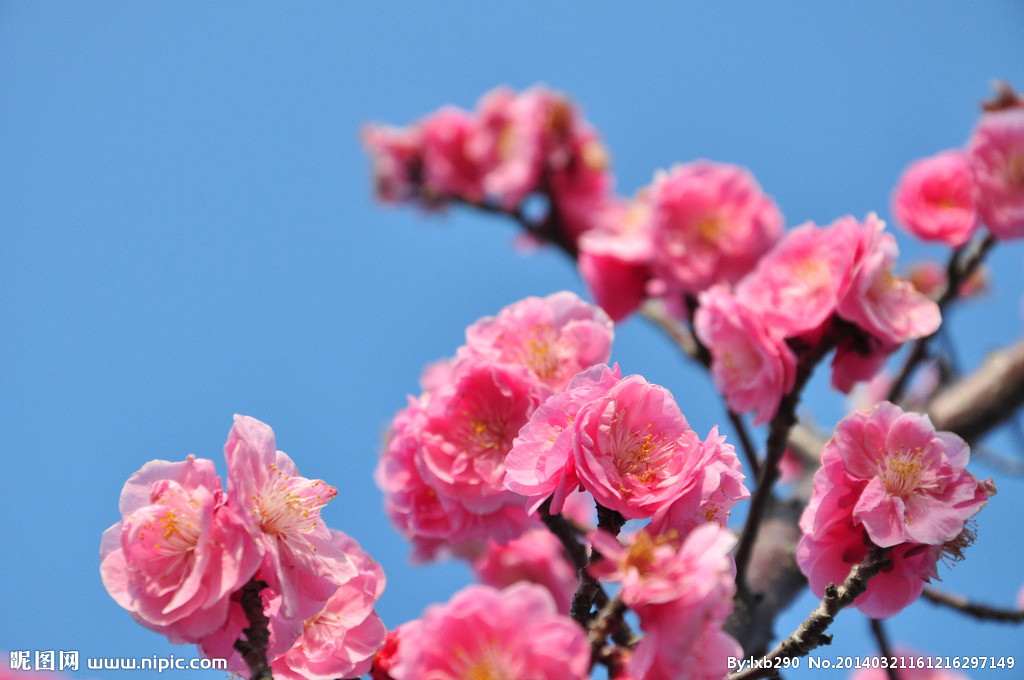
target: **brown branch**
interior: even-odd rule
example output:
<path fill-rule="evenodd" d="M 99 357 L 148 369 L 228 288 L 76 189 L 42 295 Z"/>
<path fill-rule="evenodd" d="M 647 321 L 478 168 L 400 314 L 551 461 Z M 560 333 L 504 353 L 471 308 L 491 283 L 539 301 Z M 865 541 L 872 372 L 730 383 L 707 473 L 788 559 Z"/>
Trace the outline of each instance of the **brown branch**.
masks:
<path fill-rule="evenodd" d="M 1024 338 L 1011 346 L 991 353 L 979 369 L 939 391 L 928 404 L 928 413 L 937 429 L 953 431 L 968 441 L 974 441 L 1007 418 L 1024 403 Z"/>
<path fill-rule="evenodd" d="M 861 562 L 853 568 L 844 583 L 837 588 L 834 583 L 828 585 L 821 603 L 791 635 L 781 642 L 768 654 L 762 657 L 756 666 L 735 672 L 727 676 L 726 680 L 756 680 L 777 674 L 776 660 L 804 656 L 817 647 L 831 643 L 831 636 L 825 633 L 840 611 L 849 605 L 867 589 L 868 581 L 880 572 L 888 563 L 887 556 L 888 548 L 871 547 Z"/>
<path fill-rule="evenodd" d="M 241 589 L 240 602 L 249 625 L 241 631 L 246 638 L 240 638 L 234 642 L 234 648 L 241 653 L 244 660 L 250 671 L 250 680 L 272 680 L 273 676 L 267 660 L 267 648 L 269 640 L 269 620 L 264 611 L 263 603 L 260 592 L 267 587 L 267 583 L 254 577 Z"/>
<path fill-rule="evenodd" d="M 927 586 L 923 592 L 923 598 L 935 604 L 947 607 L 981 620 L 1009 623 L 1024 623 L 1024 610 L 1018 609 L 1004 609 L 971 602 L 965 596 L 944 592 Z"/>
<path fill-rule="evenodd" d="M 884 621 L 872 618 L 869 625 L 872 633 L 878 645 L 880 657 L 887 659 L 893 657 L 894 655 L 885 630 Z M 901 680 L 896 667 L 886 664 L 885 670 L 889 680 Z"/>
<path fill-rule="evenodd" d="M 588 556 L 586 547 L 577 540 L 575 527 L 560 514 L 551 514 L 550 509 L 551 499 L 549 498 L 539 508 L 540 517 L 547 528 L 559 539 L 567 556 L 577 571 L 579 582 L 578 588 L 572 599 L 571 615 L 584 629 L 588 629 L 592 618 L 591 609 L 595 604 L 599 607 L 607 606 L 610 599 L 598 580 L 589 573 L 588 567 L 592 558 Z M 622 645 L 635 644 L 635 635 L 624 620 L 620 620 L 619 626 L 613 635 L 616 642 Z"/>
<path fill-rule="evenodd" d="M 835 346 L 830 338 L 823 338 L 817 347 L 797 348 L 796 354 L 801 357 L 793 387 L 781 400 L 776 413 L 770 423 L 764 463 L 754 491 L 735 555 L 737 573 L 736 581 L 739 597 L 745 597 L 749 592 L 746 574 L 759 528 L 772 496 L 772 488 L 779 475 L 778 464 L 788 444 L 790 432 L 797 421 L 796 412 L 803 388 L 820 360 Z"/>

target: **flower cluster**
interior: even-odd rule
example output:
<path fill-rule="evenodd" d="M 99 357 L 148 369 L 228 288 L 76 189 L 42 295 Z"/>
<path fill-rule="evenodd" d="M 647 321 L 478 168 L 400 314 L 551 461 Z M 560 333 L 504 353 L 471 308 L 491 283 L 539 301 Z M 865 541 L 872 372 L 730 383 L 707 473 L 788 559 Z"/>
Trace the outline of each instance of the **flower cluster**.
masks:
<path fill-rule="evenodd" d="M 541 196 L 549 202 L 552 215 L 556 215 L 569 242 L 601 221 L 606 213 L 618 210 L 611 196 L 611 176 L 608 170 L 608 157 L 593 128 L 585 122 L 577 109 L 564 95 L 539 86 L 518 94 L 507 88 L 499 88 L 482 97 L 474 113 L 447 106 L 408 128 L 398 129 L 373 125 L 363 131 L 363 141 L 371 156 L 378 198 L 388 202 L 416 201 L 433 208 L 453 201 L 517 212 L 530 196 Z"/>
<path fill-rule="evenodd" d="M 694 318 L 695 331 L 712 355 L 711 371 L 717 387 L 723 392 L 731 408 L 739 412 L 754 411 L 756 424 L 772 419 L 783 396 L 792 389 L 799 357 L 794 346 L 812 356 L 818 353 L 815 348 L 837 344 L 831 383 L 847 393 L 855 382 L 870 379 L 901 343 L 933 333 L 942 321 L 938 306 L 909 283 L 892 273 L 898 250 L 894 237 L 884 231 L 884 222 L 870 214 L 863 223 L 847 216 L 824 228 L 809 223 L 791 230 L 758 263 L 754 270 L 740 280 L 733 290 L 719 285 L 701 294 Z"/>
<path fill-rule="evenodd" d="M 528 518 L 525 498 L 505 488 L 506 459 L 516 437 L 543 401 L 565 389 L 575 374 L 609 359 L 613 334 L 612 322 L 601 310 L 564 291 L 544 298 L 528 298 L 502 310 L 496 317 L 483 318 L 466 330 L 467 343 L 458 350 L 454 359 L 434 365 L 423 376 L 424 393 L 394 417 L 388 443 L 377 469 L 377 481 L 385 493 L 386 510 L 393 523 L 413 542 L 417 559 L 431 559 L 444 547 L 465 555 L 475 555 L 489 538 L 502 543 L 518 536 L 535 521 Z"/>
<path fill-rule="evenodd" d="M 893 197 L 893 206 L 896 217 L 909 231 L 923 239 L 941 242 L 953 247 L 968 243 L 980 223 L 984 223 L 993 236 L 1000 239 L 1024 238 L 1024 99 L 1010 91 L 1003 93 L 1001 101 L 983 114 L 965 148 L 945 151 L 932 157 L 916 161 L 906 169 L 899 181 Z"/>
<path fill-rule="evenodd" d="M 549 593 L 536 585 L 521 583 L 501 590 L 481 585 L 470 586 L 455 594 L 448 604 L 429 606 L 422 618 L 402 625 L 384 654 L 378 656 L 373 677 L 380 680 L 417 680 L 421 678 L 529 678 L 537 680 L 581 680 L 589 675 L 590 649 L 585 632 L 572 619 L 558 613 Z"/>
<path fill-rule="evenodd" d="M 580 487 L 589 492 L 602 506 L 619 512 L 627 519 L 652 519 L 650 530 L 687 533 L 702 522 L 714 521 L 723 526 L 734 503 L 747 497 L 740 464 L 731 445 L 726 444 L 714 428 L 703 443 L 687 422 L 669 391 L 636 375 L 621 378 L 618 369 L 600 365 L 577 375 L 564 391 L 553 395 L 535 412 L 514 443 L 506 462 L 506 487 L 529 498 L 534 508 L 551 497 L 551 511 L 560 512 L 566 493 Z"/>
<path fill-rule="evenodd" d="M 887 557 L 891 564 L 869 582 L 868 589 L 853 604 L 873 618 L 884 618 L 899 612 L 919 596 L 926 581 L 937 577 L 936 564 L 940 558 L 960 559 L 963 549 L 974 540 L 967 521 L 979 512 L 996 490 L 991 480 L 979 481 L 965 469 L 970 454 L 967 444 L 953 433 L 936 431 L 927 416 L 907 412 L 888 402 L 880 402 L 871 412 L 856 412 L 842 419 L 822 453 L 822 466 L 814 476 L 812 497 L 800 521 L 803 536 L 797 550 L 797 560 L 813 591 L 820 597 L 829 583 L 842 583 L 854 565 L 863 559 L 871 545 L 891 549 Z"/>
<path fill-rule="evenodd" d="M 225 447 L 228 470 L 227 490 L 223 490 L 212 461 L 191 456 L 180 462 L 157 460 L 147 463 L 126 482 L 119 501 L 122 520 L 104 532 L 101 544 L 101 576 L 108 593 L 142 625 L 161 633 L 176 643 L 197 643 L 208 657 L 227 658 L 233 671 L 247 668 L 234 646 L 249 622 L 240 600 L 242 588 L 253 580 L 267 584 L 260 594 L 269 622 L 268 660 L 276 678 L 320 680 L 361 674 L 368 669 L 374 652 L 383 644 L 385 631 L 373 608 L 384 587 L 383 571 L 348 535 L 328 528 L 320 517 L 321 510 L 337 491 L 322 481 L 303 478 L 290 458 L 276 449 L 274 434 L 268 425 L 249 417 L 237 416 Z"/>
<path fill-rule="evenodd" d="M 687 316 L 686 301 L 715 284 L 734 284 L 754 267 L 759 258 L 772 247 L 783 231 L 783 217 L 773 201 L 763 193 L 750 172 L 737 166 L 700 160 L 657 173 L 652 185 L 638 191 L 638 197 L 619 220 L 608 221 L 581 237 L 579 244 L 579 268 L 598 301 L 616 321 L 632 312 L 647 297 L 661 298 L 680 316 Z"/>
<path fill-rule="evenodd" d="M 629 671 L 636 680 L 670 680 L 676 678 L 718 680 L 726 674 L 728 657 L 742 657 L 742 650 L 736 640 L 722 631 L 723 624 L 732 610 L 732 598 L 735 593 L 735 565 L 729 552 L 737 540 L 730 532 L 714 524 L 706 524 L 694 530 L 683 540 L 671 533 L 655 537 L 646 531 L 636 532 L 625 546 L 606 532 L 595 532 L 590 535 L 591 542 L 604 558 L 593 565 L 590 570 L 596 575 L 622 584 L 620 595 L 622 602 L 636 612 L 645 635 L 638 645 L 629 663 Z"/>

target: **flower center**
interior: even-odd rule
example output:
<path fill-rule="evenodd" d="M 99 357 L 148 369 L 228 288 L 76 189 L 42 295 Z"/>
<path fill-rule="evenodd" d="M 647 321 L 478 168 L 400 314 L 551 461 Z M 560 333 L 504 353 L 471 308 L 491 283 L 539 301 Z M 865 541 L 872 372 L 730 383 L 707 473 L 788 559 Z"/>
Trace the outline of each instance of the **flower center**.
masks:
<path fill-rule="evenodd" d="M 317 528 L 321 509 L 337 494 L 337 490 L 320 480 L 310 480 L 305 478 L 286 476 L 272 463 L 269 470 L 274 474 L 268 489 L 258 498 L 254 512 L 262 530 L 270 535 L 290 535 L 311 533 Z"/>
<path fill-rule="evenodd" d="M 914 493 L 919 489 L 924 471 L 922 463 L 922 454 L 918 451 L 905 451 L 901 448 L 896 453 L 878 461 L 879 467 L 879 475 L 887 492 L 892 495 L 904 498 Z"/>

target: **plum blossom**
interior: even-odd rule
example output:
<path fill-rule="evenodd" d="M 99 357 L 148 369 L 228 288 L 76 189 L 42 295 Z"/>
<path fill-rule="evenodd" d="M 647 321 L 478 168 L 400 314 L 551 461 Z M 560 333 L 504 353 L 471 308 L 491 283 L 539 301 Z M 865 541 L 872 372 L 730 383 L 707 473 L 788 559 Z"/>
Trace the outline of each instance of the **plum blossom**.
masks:
<path fill-rule="evenodd" d="M 566 498 L 579 484 L 573 452 L 574 432 L 572 425 L 584 405 L 604 394 L 622 378 L 618 365 L 611 368 L 600 364 L 576 375 L 564 391 L 550 397 L 532 414 L 528 423 L 522 427 L 505 461 L 505 487 L 530 499 L 532 512 L 547 498 L 552 497 L 551 512 L 561 512 Z"/>
<path fill-rule="evenodd" d="M 270 665 L 275 677 L 285 680 L 330 680 L 334 678 L 360 676 L 369 671 L 374 655 L 384 644 L 386 632 L 384 625 L 374 611 L 374 605 L 383 592 L 385 582 L 383 570 L 359 546 L 352 538 L 339 531 L 332 530 L 332 543 L 351 559 L 357 570 L 357 575 L 339 586 L 324 606 L 322 610 L 302 623 L 301 633 L 288 650 L 271 661 Z"/>
<path fill-rule="evenodd" d="M 412 200 L 419 189 L 418 183 L 422 170 L 422 154 L 420 133 L 418 129 L 402 129 L 376 125 L 367 125 L 362 132 L 362 141 L 371 158 L 376 195 L 383 202 L 394 203 Z"/>
<path fill-rule="evenodd" d="M 464 363 L 453 383 L 432 394 L 424 408 L 425 418 L 419 436 L 419 457 L 417 461 L 421 472 L 433 488 L 449 499 L 458 501 L 469 511 L 480 514 L 492 512 L 514 499 L 504 487 L 505 459 L 520 428 L 526 423 L 540 401 L 533 384 L 524 372 L 489 363 L 470 361 Z"/>
<path fill-rule="evenodd" d="M 982 219 L 992 234 L 1001 239 L 1019 238 L 1024 235 L 1024 107 L 1019 105 L 1008 109 L 984 113 L 967 146 L 966 153 L 975 184 L 975 200 Z"/>
<path fill-rule="evenodd" d="M 330 531 L 320 516 L 320 511 L 337 493 L 336 489 L 320 480 L 311 480 L 300 476 L 295 465 L 287 454 L 276 450 L 274 434 L 270 427 L 254 418 L 237 415 L 224 449 L 228 470 L 228 494 L 243 514 L 264 555 L 260 571 L 270 590 L 282 596 L 281 613 L 284 617 L 302 620 L 319 611 L 340 584 L 356 575 L 356 570 L 344 552 L 332 543 Z"/>
<path fill-rule="evenodd" d="M 441 200 L 456 197 L 471 201 L 481 201 L 484 197 L 484 177 L 489 165 L 472 143 L 478 133 L 478 120 L 471 114 L 455 107 L 445 107 L 431 115 L 423 121 L 419 129 L 422 152 L 423 190 L 432 199 Z"/>
<path fill-rule="evenodd" d="M 910 282 L 894 275 L 892 270 L 898 251 L 894 236 L 883 232 L 885 224 L 871 213 L 862 225 L 851 217 L 844 218 L 836 223 L 835 228 L 859 232 L 858 254 L 850 273 L 849 285 L 840 299 L 837 310 L 839 315 L 878 339 L 891 344 L 900 344 L 908 340 L 929 335 L 937 330 L 941 322 L 941 314 L 935 302 L 920 293 Z"/>
<path fill-rule="evenodd" d="M 794 386 L 796 374 L 796 357 L 780 335 L 771 332 L 760 315 L 722 286 L 716 286 L 700 295 L 700 304 L 694 316 L 694 328 L 698 337 L 708 348 L 712 357 L 711 372 L 715 384 L 725 396 L 730 408 L 736 412 L 754 411 L 754 424 L 767 423 L 775 414 L 781 400 Z"/>
<path fill-rule="evenodd" d="M 653 537 L 644 530 L 633 534 L 625 547 L 609 534 L 595 531 L 589 535 L 593 547 L 605 557 L 590 568 L 597 577 L 622 583 L 621 599 L 636 612 L 645 634 L 628 665 L 632 676 L 638 680 L 671 680 L 677 678 L 721 679 L 727 671 L 727 658 L 743 656 L 737 641 L 721 630 L 732 609 L 732 598 L 735 593 L 735 567 L 730 551 L 737 539 L 729 532 L 716 524 L 705 524 L 691 532 L 684 540 L 668 535 Z"/>
<path fill-rule="evenodd" d="M 717 442 L 708 450 L 687 423 L 670 392 L 663 387 L 649 383 L 642 376 L 634 375 L 620 380 L 603 395 L 589 402 L 580 409 L 573 425 L 573 456 L 580 483 L 601 505 L 619 512 L 628 519 L 648 518 L 662 511 L 667 512 L 670 506 L 687 493 L 702 494 L 697 485 L 705 452 L 720 451 Z"/>
<path fill-rule="evenodd" d="M 572 292 L 562 291 L 543 298 L 529 297 L 503 308 L 496 317 L 484 317 L 467 328 L 465 346 L 459 350 L 458 358 L 477 358 L 493 363 L 519 366 L 527 370 L 534 379 L 554 392 L 564 390 L 570 379 L 582 370 L 609 360 L 614 333 L 612 321 L 601 309 L 585 302 Z"/>
<path fill-rule="evenodd" d="M 837 426 L 833 437 L 822 453 L 823 473 L 840 485 L 857 489 L 859 494 L 852 511 L 853 520 L 864 527 L 875 546 L 889 547 L 905 542 L 938 545 L 954 540 L 964 528 L 965 523 L 985 506 L 991 490 L 986 482 L 979 482 L 965 467 L 969 457 L 969 448 L 964 441 L 952 433 L 936 432 L 927 416 L 903 411 L 889 402 L 880 402 L 870 413 L 856 412 L 843 419 Z"/>
<path fill-rule="evenodd" d="M 230 594 L 242 587 L 254 574 L 261 561 L 261 551 L 237 509 L 227 499 L 211 461 L 190 456 L 182 462 L 150 461 L 128 479 L 121 492 L 120 507 L 122 520 L 103 532 L 100 551 L 102 580 L 110 596 L 144 626 L 161 633 L 177 643 L 194 642 L 219 628 L 227 620 Z"/>
<path fill-rule="evenodd" d="M 613 321 L 618 322 L 636 310 L 647 296 L 652 274 L 651 264 L 653 259 L 654 246 L 649 233 L 648 206 L 646 201 L 638 200 L 622 209 L 619 219 L 610 220 L 605 228 L 592 229 L 581 236 L 578 243 L 578 264 L 580 275 L 587 284 L 597 303 Z"/>
<path fill-rule="evenodd" d="M 848 281 L 850 266 L 854 259 L 859 238 L 859 231 L 849 223 L 822 228 L 810 223 L 806 223 L 786 233 L 777 245 L 758 262 L 756 269 L 738 284 L 736 294 L 748 306 L 757 311 L 773 334 L 782 337 L 798 337 L 819 328 L 833 315 Z"/>
<path fill-rule="evenodd" d="M 750 494 L 744 483 L 744 477 L 741 464 L 732 445 L 725 443 L 725 436 L 720 436 L 715 425 L 703 442 L 690 464 L 695 471 L 691 484 L 672 504 L 656 513 L 645 529 L 654 535 L 674 532 L 680 536 L 685 536 L 702 523 L 714 523 L 724 528 L 727 524 L 731 509 L 741 500 L 749 498 Z"/>
<path fill-rule="evenodd" d="M 526 531 L 523 535 L 503 545 L 491 540 L 483 553 L 472 561 L 471 566 L 482 584 L 501 589 L 522 581 L 536 584 L 546 588 L 553 598 L 560 613 L 569 615 L 572 598 L 578 584 L 576 569 L 566 558 L 562 544 L 555 535 L 546 529 L 537 528 Z"/>
<path fill-rule="evenodd" d="M 536 680 L 581 680 L 589 675 L 590 649 L 585 631 L 573 620 L 558 613 L 550 594 L 544 589 L 533 584 L 519 583 L 503 590 L 480 585 L 469 586 L 454 595 L 448 604 L 429 606 L 421 620 L 404 625 L 398 643 L 397 662 L 387 670 L 393 680 L 418 680 L 422 678 L 528 678 Z"/>
<path fill-rule="evenodd" d="M 889 565 L 869 581 L 865 592 L 853 601 L 853 606 L 871 618 L 888 618 L 901 611 L 919 597 L 926 583 L 939 576 L 935 565 L 944 554 L 942 545 L 899 544 L 886 555 Z M 807 576 L 811 591 L 818 597 L 823 597 L 829 583 L 840 584 L 848 577 L 852 568 L 863 560 L 870 547 L 865 530 L 851 521 L 848 515 L 840 515 L 828 529 L 812 535 L 807 530 L 797 546 L 796 559 L 801 571 Z"/>
<path fill-rule="evenodd" d="M 561 460 L 550 456 L 544 461 L 524 460 L 523 483 L 544 486 L 531 492 L 505 486 L 508 456 L 521 430 L 543 402 L 566 389 L 575 374 L 609 358 L 613 324 L 601 310 L 580 300 L 574 293 L 562 292 L 543 298 L 529 298 L 509 306 L 494 317 L 483 317 L 467 329 L 467 344 L 457 349 L 456 358 L 430 364 L 422 379 L 424 393 L 396 415 L 377 472 L 377 482 L 385 492 L 385 508 L 398 529 L 414 542 L 416 560 L 431 559 L 448 549 L 467 557 L 479 554 L 490 538 L 505 543 L 540 521 L 527 515 L 528 495 L 536 507 L 559 488 L 559 503 L 578 485 L 569 466 L 569 449 L 560 450 Z"/>
<path fill-rule="evenodd" d="M 937 577 L 936 562 L 944 556 L 957 561 L 974 537 L 968 522 L 996 491 L 991 480 L 979 481 L 964 469 L 970 453 L 965 442 L 952 433 L 936 432 L 926 416 L 906 412 L 889 402 L 882 402 L 869 412 L 855 412 L 842 420 L 822 453 L 822 466 L 814 476 L 812 497 L 799 522 L 804 535 L 798 547 L 797 561 L 819 597 L 828 583 L 844 581 L 852 567 L 866 555 L 870 545 L 893 548 L 888 557 L 892 564 L 869 582 L 868 590 L 854 603 L 869 616 L 890 617 L 918 597 L 926 580 Z"/>
<path fill-rule="evenodd" d="M 655 276 L 665 283 L 668 290 L 694 295 L 716 283 L 733 284 L 752 269 L 758 260 L 782 234 L 783 217 L 771 199 L 763 193 L 751 174 L 741 167 L 701 160 L 674 167 L 670 172 L 657 175 L 647 195 L 650 208 L 650 231 L 654 247 L 653 265 Z"/>
<path fill-rule="evenodd" d="M 974 202 L 974 187 L 966 156 L 959 150 L 950 150 L 914 163 L 906 169 L 899 181 L 893 197 L 893 209 L 898 221 L 912 233 L 922 239 L 941 242 L 952 247 L 959 247 L 969 241 L 979 221 Z"/>

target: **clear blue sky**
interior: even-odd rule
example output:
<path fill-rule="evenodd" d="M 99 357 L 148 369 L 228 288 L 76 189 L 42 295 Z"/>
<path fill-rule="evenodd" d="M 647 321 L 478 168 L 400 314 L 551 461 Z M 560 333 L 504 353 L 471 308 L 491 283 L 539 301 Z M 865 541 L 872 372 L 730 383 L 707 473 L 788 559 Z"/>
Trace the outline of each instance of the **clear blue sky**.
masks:
<path fill-rule="evenodd" d="M 5 3 L 0 6 L 0 438 L 4 459 L 0 482 L 0 649 L 79 650 L 83 656 L 194 655 L 135 624 L 104 592 L 98 573 L 99 534 L 118 519 L 117 498 L 125 479 L 150 458 L 178 460 L 191 453 L 218 461 L 234 412 L 269 422 L 305 476 L 323 478 L 341 490 L 324 514 L 329 524 L 352 534 L 384 566 L 390 583 L 378 609 L 390 628 L 417 616 L 431 602 L 444 601 L 469 578 L 460 564 L 411 569 L 406 545 L 387 523 L 371 476 L 388 420 L 416 387 L 421 366 L 454 351 L 467 324 L 523 297 L 582 287 L 571 265 L 552 251 L 525 258 L 511 251 L 512 228 L 500 221 L 457 212 L 441 219 L 375 205 L 357 131 L 366 121 L 409 122 L 448 102 L 468 108 L 493 86 L 546 83 L 577 98 L 610 147 L 619 190 L 627 194 L 648 183 L 656 169 L 701 157 L 747 165 L 781 206 L 789 225 L 875 211 L 888 220 L 890 189 L 907 162 L 965 142 L 993 77 L 1024 87 L 1024 4 L 1007 0 L 982 3 L 630 3 L 614 7 L 606 3 Z M 993 603 L 1009 604 L 1024 581 L 1021 507 L 1024 483 L 1011 479 L 980 517 L 980 540 L 942 585 Z M 1024 677 L 1024 628 L 967 623 L 920 602 L 890 625 L 895 639 L 929 653 L 1017 655 L 1018 669 L 998 677 Z M 635 320 L 621 327 L 612 358 L 674 391 L 691 424 L 705 432 L 723 416 L 706 377 L 686 367 L 651 328 Z M 1014 243 L 994 253 L 994 292 L 951 320 L 965 365 L 1021 335 L 1022 248 Z M 873 653 L 859 613 L 842 615 L 830 654 Z M 804 404 L 827 427 L 840 415 L 843 401 L 816 386 Z M 904 263 L 942 251 L 922 248 L 900 234 Z M 814 604 L 807 598 L 779 626 L 787 631 Z M 1001 436 L 990 444 L 1010 448 L 1013 437 Z M 194 673 L 189 678 L 223 678 L 222 672 Z"/>

